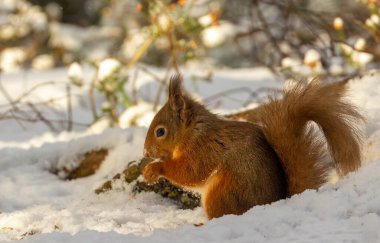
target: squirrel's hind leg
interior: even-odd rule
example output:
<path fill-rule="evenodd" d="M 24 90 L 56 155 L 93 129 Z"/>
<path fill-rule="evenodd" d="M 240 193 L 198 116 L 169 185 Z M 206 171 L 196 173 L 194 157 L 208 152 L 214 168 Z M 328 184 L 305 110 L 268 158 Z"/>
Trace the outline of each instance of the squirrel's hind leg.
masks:
<path fill-rule="evenodd" d="M 239 189 L 239 185 L 236 184 L 236 179 L 228 172 L 219 171 L 212 176 L 207 183 L 204 193 L 202 195 L 202 204 L 204 208 L 209 219 L 216 218 L 220 217 L 227 214 L 235 214 L 239 215 L 245 212 L 253 206 L 248 203 L 244 198 L 244 196 Z"/>

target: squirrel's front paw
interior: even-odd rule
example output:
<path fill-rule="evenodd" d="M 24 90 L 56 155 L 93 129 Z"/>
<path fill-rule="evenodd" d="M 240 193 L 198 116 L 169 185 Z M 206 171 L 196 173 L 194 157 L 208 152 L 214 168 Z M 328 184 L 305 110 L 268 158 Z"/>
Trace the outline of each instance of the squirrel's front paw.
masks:
<path fill-rule="evenodd" d="M 162 170 L 160 162 L 156 162 L 154 163 L 147 164 L 144 168 L 143 173 L 143 175 L 146 181 L 149 185 L 156 183 L 161 175 Z"/>

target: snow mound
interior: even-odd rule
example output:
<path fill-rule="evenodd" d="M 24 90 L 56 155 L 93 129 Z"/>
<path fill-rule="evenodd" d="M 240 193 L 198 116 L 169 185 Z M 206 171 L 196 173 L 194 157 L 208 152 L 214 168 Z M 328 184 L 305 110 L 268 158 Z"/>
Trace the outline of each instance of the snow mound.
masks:
<path fill-rule="evenodd" d="M 0 127 L 4 131 L 0 144 L 0 241 L 21 240 L 21 242 L 110 242 L 221 242 L 380 242 L 380 102 L 380 74 L 351 81 L 350 97 L 366 117 L 366 139 L 364 149 L 365 164 L 356 172 L 348 175 L 335 184 L 328 184 L 317 190 L 310 190 L 296 196 L 267 205 L 257 206 L 240 216 L 228 215 L 208 222 L 201 207 L 191 210 L 180 210 L 176 204 L 153 193 L 133 194 L 131 185 L 122 183 L 114 190 L 98 195 L 93 191 L 117 173 L 123 170 L 128 163 L 141 157 L 147 128 L 129 127 L 122 129 L 108 129 L 99 133 L 96 129 L 57 134 L 47 132 L 41 133 L 43 128 L 21 131 L 17 125 L 10 122 L 1 122 Z M 215 72 L 215 83 L 200 83 L 196 86 L 199 90 L 187 87 L 192 92 L 198 93 L 203 98 L 233 87 L 246 87 L 252 90 L 264 87 L 280 87 L 267 75 L 259 71 L 245 70 L 223 70 Z M 71 181 L 65 181 L 50 172 L 55 168 L 74 168 L 84 153 L 106 147 L 109 152 L 104 162 L 94 175 Z M 146 124 L 152 115 L 147 112 L 149 104 L 124 113 L 124 121 L 126 125 L 138 121 Z M 236 109 L 237 104 L 225 101 L 228 105 L 218 107 L 216 100 L 210 99 L 206 103 L 210 108 L 221 109 Z M 75 110 L 74 116 L 86 119 L 90 117 L 85 108 Z M 4 85 L 16 91 L 17 81 Z M 150 89 L 145 79 L 140 89 Z M 42 78 L 39 74 L 33 74 L 36 79 Z M 49 90 L 51 96 L 55 94 L 55 90 Z M 193 225 L 201 223 L 205 225 L 198 227 Z M 51 76 L 59 76 L 57 72 Z"/>
<path fill-rule="evenodd" d="M 124 235 L 117 234 L 118 230 L 106 232 L 84 230 L 72 236 L 67 233 L 51 233 L 32 236 L 21 242 L 65 242 L 69 239 L 71 243 L 78 242 L 160 242 L 164 243 L 173 241 L 178 242 L 205 242 L 331 242 L 377 242 L 380 238 L 380 190 L 379 172 L 380 168 L 380 161 L 376 161 L 365 166 L 355 174 L 350 175 L 335 185 L 328 185 L 323 187 L 318 191 L 306 191 L 287 200 L 283 200 L 267 205 L 255 207 L 241 216 L 228 215 L 222 218 L 211 220 L 201 227 L 197 227 L 190 225 L 185 225 L 174 231 L 162 230 L 156 230 L 150 237 L 140 237 L 133 235 Z M 156 218 L 157 222 L 164 222 L 175 215 L 162 213 L 161 218 Z M 200 212 L 197 210 L 182 216 L 195 217 Z M 113 213 L 116 219 L 120 217 L 121 207 Z M 104 198 L 105 205 L 110 199 Z M 94 210 L 95 214 L 105 213 Z M 96 222 L 98 226 L 103 222 Z M 83 218 L 79 220 L 89 221 Z M 118 228 L 115 224 L 113 227 Z"/>

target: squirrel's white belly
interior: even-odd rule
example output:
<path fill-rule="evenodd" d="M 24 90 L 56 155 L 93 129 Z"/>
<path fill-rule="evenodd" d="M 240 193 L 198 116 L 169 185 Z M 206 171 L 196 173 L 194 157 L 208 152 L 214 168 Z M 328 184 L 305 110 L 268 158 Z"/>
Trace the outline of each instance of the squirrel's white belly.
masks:
<path fill-rule="evenodd" d="M 214 170 L 208 177 L 205 181 L 203 185 L 202 186 L 194 187 L 185 187 L 185 189 L 195 193 L 197 193 L 201 195 L 201 203 L 204 204 L 204 201 L 206 197 L 207 192 L 209 188 L 213 183 L 214 182 L 214 178 L 216 178 L 217 170 Z"/>

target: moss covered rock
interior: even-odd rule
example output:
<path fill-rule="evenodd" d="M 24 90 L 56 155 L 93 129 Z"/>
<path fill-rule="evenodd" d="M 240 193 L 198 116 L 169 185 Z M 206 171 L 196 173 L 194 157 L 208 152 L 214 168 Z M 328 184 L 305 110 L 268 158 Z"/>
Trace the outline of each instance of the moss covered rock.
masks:
<path fill-rule="evenodd" d="M 142 173 L 144 166 L 149 163 L 152 159 L 144 158 L 139 161 L 134 161 L 130 162 L 128 167 L 121 173 L 116 174 L 111 180 L 107 181 L 101 186 L 94 191 L 98 194 L 114 189 L 115 182 L 121 180 L 128 183 L 134 183 L 133 188 L 133 192 L 137 193 L 151 191 L 156 193 L 166 198 L 168 198 L 178 203 L 179 207 L 185 209 L 192 209 L 200 205 L 200 196 L 184 190 L 172 184 L 166 179 L 160 179 L 156 184 L 152 185 L 148 185 L 146 182 L 138 180 L 138 178 Z"/>

